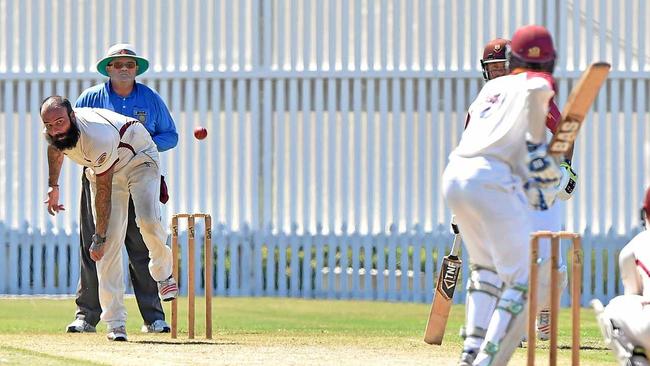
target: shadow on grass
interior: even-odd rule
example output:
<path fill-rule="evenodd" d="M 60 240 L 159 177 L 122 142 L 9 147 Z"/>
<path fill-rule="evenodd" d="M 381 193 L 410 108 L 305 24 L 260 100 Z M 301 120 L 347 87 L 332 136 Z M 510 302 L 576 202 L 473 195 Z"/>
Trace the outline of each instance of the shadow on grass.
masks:
<path fill-rule="evenodd" d="M 581 345 L 579 349 L 581 350 L 596 351 L 607 351 L 611 350 L 607 347 L 599 346 L 584 345 Z M 560 345 L 556 348 L 562 350 L 570 350 L 573 348 L 569 345 Z M 535 348 L 545 350 L 549 349 L 549 345 L 539 345 Z M 528 348 L 526 347 L 521 347 L 524 348 Z"/>

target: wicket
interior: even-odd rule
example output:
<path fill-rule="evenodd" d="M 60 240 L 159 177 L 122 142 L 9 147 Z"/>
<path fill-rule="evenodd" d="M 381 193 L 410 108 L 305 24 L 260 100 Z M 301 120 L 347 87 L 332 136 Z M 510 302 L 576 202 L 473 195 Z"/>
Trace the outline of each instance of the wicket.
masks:
<path fill-rule="evenodd" d="M 206 339 L 212 339 L 212 288 L 213 284 L 212 277 L 212 253 L 211 230 L 211 216 L 208 214 L 174 214 L 171 222 L 172 236 L 173 275 L 178 281 L 179 269 L 178 222 L 179 218 L 187 218 L 188 228 L 188 278 L 187 282 L 188 292 L 188 339 L 194 339 L 195 333 L 195 258 L 194 254 L 195 228 L 194 223 L 196 218 L 203 218 L 205 225 L 204 252 L 205 303 Z M 177 339 L 177 326 L 178 320 L 177 299 L 173 299 L 171 306 L 171 314 L 172 318 L 171 331 L 171 338 Z"/>
<path fill-rule="evenodd" d="M 561 231 L 561 232 L 540 231 L 531 234 L 531 265 L 529 283 L 529 299 L 527 360 L 529 366 L 535 365 L 536 322 L 537 308 L 538 303 L 537 296 L 539 257 L 539 238 L 547 238 L 551 239 L 551 287 L 550 291 L 551 303 L 550 315 L 551 319 L 549 364 L 553 366 L 557 364 L 557 352 L 558 346 L 557 339 L 560 304 L 560 291 L 557 285 L 559 281 L 559 256 L 561 239 L 572 239 L 571 301 L 572 323 L 572 334 L 571 357 L 573 366 L 579 365 L 580 336 L 580 301 L 582 274 L 581 238 L 579 234 Z"/>

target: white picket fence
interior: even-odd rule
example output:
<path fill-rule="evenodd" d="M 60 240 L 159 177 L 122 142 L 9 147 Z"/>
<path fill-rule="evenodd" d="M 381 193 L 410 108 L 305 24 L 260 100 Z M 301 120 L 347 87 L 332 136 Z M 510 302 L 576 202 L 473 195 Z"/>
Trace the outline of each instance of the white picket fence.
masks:
<path fill-rule="evenodd" d="M 283 233 L 276 234 L 264 231 L 252 231 L 247 227 L 237 232 L 229 232 L 223 224 L 212 230 L 213 256 L 213 293 L 217 296 L 257 296 L 428 302 L 432 297 L 442 256 L 448 254 L 453 236 L 441 226 L 431 233 L 418 230 L 408 233 L 391 232 L 372 235 L 361 235 L 357 233 L 325 234 L 321 230 L 315 234 Z M 21 245 L 8 247 L 7 261 L 14 264 L 3 268 L 9 284 L 8 294 L 69 294 L 77 290 L 79 235 L 35 235 L 26 231 L 21 232 L 13 231 L 8 239 Z M 581 303 L 585 306 L 593 297 L 604 301 L 623 291 L 621 282 L 613 279 L 620 278 L 616 254 L 629 239 L 611 232 L 607 235 L 594 236 L 587 232 L 583 239 L 583 288 Z M 199 221 L 196 228 L 196 244 L 194 253 L 196 286 L 197 293 L 204 293 L 202 245 L 204 237 L 204 228 Z M 179 283 L 182 294 L 186 294 L 187 268 L 187 231 L 181 231 L 179 236 L 180 250 L 180 268 Z M 463 270 L 454 301 L 463 304 L 465 297 L 463 276 L 469 273 L 467 256 L 463 253 Z M 562 243 L 563 257 L 569 269 L 571 260 L 569 243 Z M 570 305 L 569 288 L 562 293 L 562 306 Z M 128 276 L 124 282 L 131 293 Z"/>
<path fill-rule="evenodd" d="M 151 61 L 151 69 L 139 80 L 155 88 L 168 103 L 181 137 L 178 147 L 161 155 L 172 199 L 164 209 L 165 221 L 176 212 L 210 212 L 228 244 L 251 237 L 277 248 L 306 243 L 329 253 L 329 240 L 319 247 L 314 232 L 349 244 L 370 242 L 374 252 L 409 247 L 413 234 L 432 238 L 421 245 L 447 245 L 451 238 L 437 228 L 447 226 L 450 214 L 439 194 L 441 171 L 462 130 L 465 110 L 482 85 L 478 61 L 483 43 L 497 36 L 508 37 L 520 24 L 531 23 L 545 24 L 555 36 L 559 56 L 557 68 L 558 102 L 561 108 L 581 70 L 592 61 L 608 60 L 614 69 L 577 144 L 574 162 L 582 182 L 563 214 L 568 230 L 594 233 L 584 241 L 605 247 L 610 258 L 638 226 L 637 210 L 650 179 L 650 144 L 647 129 L 650 38 L 645 25 L 650 9 L 643 0 L 620 1 L 614 10 L 610 1 L 418 0 L 270 0 L 164 0 L 160 1 L 0 0 L 0 192 L 0 293 L 73 292 L 77 271 L 77 222 L 80 170 L 65 162 L 60 181 L 66 213 L 51 219 L 44 209 L 47 167 L 38 111 L 40 99 L 54 93 L 76 98 L 83 89 L 102 81 L 93 66 L 110 44 L 129 40 Z M 351 255 L 346 265 L 314 262 L 312 296 L 319 293 L 315 273 L 328 272 L 320 286 L 339 273 L 352 273 L 342 286 L 373 278 L 388 285 L 371 297 L 421 300 L 430 296 L 434 272 L 410 270 L 415 275 L 396 278 L 400 265 L 387 258 L 384 264 L 388 277 L 361 275 Z M 216 293 L 285 294 L 280 288 L 260 290 L 242 271 Z M 617 278 L 611 275 L 594 267 L 595 282 L 618 291 Z M 425 251 L 420 260 L 433 271 L 439 263 L 437 251 Z M 408 277 L 419 284 L 408 296 L 394 290 Z M 190 133 L 199 123 L 209 129 L 208 139 L 198 143 Z M 252 276 L 270 277 L 262 268 L 251 267 Z M 28 264 L 47 272 L 25 272 Z M 234 265 L 226 273 L 237 273 L 245 267 Z M 340 296 L 347 291 L 330 289 Z M 424 273 L 424 281 L 414 273 Z"/>

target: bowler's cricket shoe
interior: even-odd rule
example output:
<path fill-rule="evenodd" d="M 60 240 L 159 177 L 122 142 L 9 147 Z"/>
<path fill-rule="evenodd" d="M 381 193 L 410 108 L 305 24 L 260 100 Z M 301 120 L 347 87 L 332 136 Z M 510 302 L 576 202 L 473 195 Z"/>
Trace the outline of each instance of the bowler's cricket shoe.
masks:
<path fill-rule="evenodd" d="M 127 341 L 127 336 L 125 326 L 120 326 L 113 328 L 109 329 L 109 333 L 107 335 L 107 339 L 110 341 Z"/>
<path fill-rule="evenodd" d="M 538 315 L 537 320 L 537 338 L 542 341 L 548 341 L 550 337 L 550 310 L 541 310 Z"/>
<path fill-rule="evenodd" d="M 170 301 L 176 298 L 178 291 L 178 287 L 176 281 L 171 275 L 168 279 L 162 281 L 158 281 L 158 288 L 159 296 L 162 301 Z"/>
<path fill-rule="evenodd" d="M 159 319 L 150 324 L 144 324 L 140 330 L 144 333 L 169 333 L 170 331 L 170 327 L 164 320 L 160 319 Z"/>
<path fill-rule="evenodd" d="M 77 318 L 71 323 L 67 326 L 66 331 L 68 333 L 86 333 L 84 332 L 94 333 L 96 332 L 96 328 L 87 322 L 83 319 L 79 319 Z"/>

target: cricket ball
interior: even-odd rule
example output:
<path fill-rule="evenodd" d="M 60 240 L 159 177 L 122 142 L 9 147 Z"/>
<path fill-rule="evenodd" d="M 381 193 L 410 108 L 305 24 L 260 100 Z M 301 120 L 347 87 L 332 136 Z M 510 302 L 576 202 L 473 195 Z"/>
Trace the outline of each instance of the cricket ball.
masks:
<path fill-rule="evenodd" d="M 199 126 L 194 129 L 194 135 L 196 139 L 201 140 L 206 138 L 208 133 L 206 128 Z"/>

